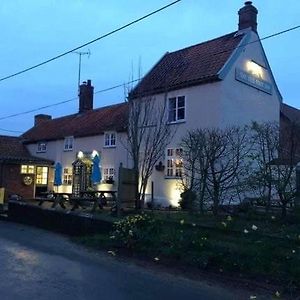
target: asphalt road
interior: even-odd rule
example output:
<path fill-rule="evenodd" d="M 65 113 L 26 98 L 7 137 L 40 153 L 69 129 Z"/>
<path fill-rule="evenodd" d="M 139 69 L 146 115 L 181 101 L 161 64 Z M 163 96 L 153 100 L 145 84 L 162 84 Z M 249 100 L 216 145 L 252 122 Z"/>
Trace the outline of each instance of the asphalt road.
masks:
<path fill-rule="evenodd" d="M 203 282 L 197 282 L 161 272 L 146 269 L 111 257 L 106 253 L 98 253 L 90 251 L 69 241 L 67 237 L 38 229 L 17 224 L 0 221 L 0 299 L 23 299 L 37 300 L 44 299 L 58 300 L 79 299 L 137 299 L 141 300 L 148 299 L 170 299 L 174 300 L 181 299 L 187 300 L 200 299 L 208 300 L 213 299 L 219 300 L 234 299 L 249 299 L 249 294 L 230 290 Z"/>

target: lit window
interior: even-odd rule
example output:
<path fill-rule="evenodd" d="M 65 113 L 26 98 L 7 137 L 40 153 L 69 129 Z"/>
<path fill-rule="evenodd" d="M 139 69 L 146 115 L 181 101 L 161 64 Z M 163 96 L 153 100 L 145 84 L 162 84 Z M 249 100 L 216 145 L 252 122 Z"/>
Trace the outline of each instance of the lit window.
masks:
<path fill-rule="evenodd" d="M 42 153 L 47 151 L 47 143 L 45 142 L 39 142 L 37 146 L 37 152 Z"/>
<path fill-rule="evenodd" d="M 178 148 L 174 149 L 167 149 L 167 167 L 166 171 L 167 171 L 166 175 L 169 177 L 182 177 L 183 171 L 182 151 L 182 149 L 181 148 Z"/>
<path fill-rule="evenodd" d="M 64 151 L 72 151 L 73 149 L 73 142 L 74 138 L 72 137 L 66 137 L 64 141 Z"/>
<path fill-rule="evenodd" d="M 63 173 L 63 185 L 72 185 L 72 168 L 64 168 Z"/>
<path fill-rule="evenodd" d="M 115 169 L 111 167 L 109 168 L 103 168 L 103 175 L 104 181 L 110 180 L 114 180 L 115 173 Z"/>
<path fill-rule="evenodd" d="M 116 145 L 116 133 L 114 132 L 110 133 L 105 133 L 104 138 L 104 146 L 107 147 L 115 147 Z"/>
<path fill-rule="evenodd" d="M 176 122 L 185 120 L 185 96 L 181 96 L 177 97 L 169 98 L 168 107 L 169 114 L 168 115 L 168 121 L 171 122 Z"/>
<path fill-rule="evenodd" d="M 21 165 L 21 174 L 34 174 L 34 166 L 32 165 Z"/>
<path fill-rule="evenodd" d="M 37 167 L 36 170 L 36 184 L 39 185 L 47 185 L 48 175 L 48 167 Z"/>

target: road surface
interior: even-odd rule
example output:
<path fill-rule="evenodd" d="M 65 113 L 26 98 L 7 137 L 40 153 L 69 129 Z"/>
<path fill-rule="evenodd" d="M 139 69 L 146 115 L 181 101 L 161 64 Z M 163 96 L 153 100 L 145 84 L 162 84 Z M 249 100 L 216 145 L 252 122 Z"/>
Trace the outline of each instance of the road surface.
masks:
<path fill-rule="evenodd" d="M 51 300 L 86 299 L 111 299 L 115 300 L 122 299 L 137 299 L 141 300 L 154 299 L 170 299 L 174 300 L 181 299 L 187 300 L 200 299 L 208 300 L 213 299 L 219 300 L 234 299 L 249 299 L 250 294 L 243 294 L 236 291 L 232 291 L 203 282 L 197 282 L 168 274 L 143 268 L 111 257 L 106 253 L 90 251 L 69 241 L 67 237 L 35 228 L 7 222 L 0 221 L 0 300 L 10 299 L 14 300 L 23 299 L 37 300 L 47 299 Z"/>

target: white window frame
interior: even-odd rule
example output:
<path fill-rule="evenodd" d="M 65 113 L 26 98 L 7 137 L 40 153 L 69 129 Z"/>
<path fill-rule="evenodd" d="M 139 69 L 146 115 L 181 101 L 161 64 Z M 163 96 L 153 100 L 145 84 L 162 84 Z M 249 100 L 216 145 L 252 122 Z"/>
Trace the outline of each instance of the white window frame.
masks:
<path fill-rule="evenodd" d="M 49 168 L 45 166 L 37 166 L 36 169 L 36 185 L 46 185 L 48 184 L 48 180 Z"/>
<path fill-rule="evenodd" d="M 182 148 L 168 148 L 166 152 L 166 178 L 182 178 L 183 174 L 183 170 L 182 151 L 183 151 Z"/>
<path fill-rule="evenodd" d="M 33 165 L 21 165 L 20 175 L 21 174 L 35 174 L 35 166 Z"/>
<path fill-rule="evenodd" d="M 105 132 L 104 135 L 104 148 L 112 148 L 116 147 L 117 139 L 117 133 L 115 132 Z"/>
<path fill-rule="evenodd" d="M 114 167 L 115 166 L 106 166 L 102 168 L 103 170 L 103 178 L 104 182 L 107 180 L 112 179 L 110 180 L 115 180 L 116 171 Z"/>
<path fill-rule="evenodd" d="M 74 145 L 74 137 L 72 136 L 67 136 L 69 137 L 65 137 L 64 142 L 64 151 L 73 151 Z"/>
<path fill-rule="evenodd" d="M 169 97 L 168 100 L 168 123 L 172 124 L 175 123 L 185 122 L 186 118 L 186 96 L 182 95 L 178 95 L 180 96 Z M 172 100 L 175 99 L 175 109 L 171 109 L 174 110 L 175 110 L 175 120 L 170 120 L 170 111 L 171 113 L 170 101 Z M 183 119 L 179 119 L 178 116 L 179 115 L 178 112 L 180 109 L 184 109 L 184 117 Z M 184 106 L 179 107 L 178 105 L 179 99 L 180 98 L 184 98 Z"/>
<path fill-rule="evenodd" d="M 63 169 L 63 185 L 72 185 L 73 179 L 73 172 L 72 168 L 67 168 L 67 167 Z"/>
<path fill-rule="evenodd" d="M 37 148 L 37 153 L 43 153 L 47 152 L 47 142 L 43 141 L 39 142 L 38 141 Z"/>

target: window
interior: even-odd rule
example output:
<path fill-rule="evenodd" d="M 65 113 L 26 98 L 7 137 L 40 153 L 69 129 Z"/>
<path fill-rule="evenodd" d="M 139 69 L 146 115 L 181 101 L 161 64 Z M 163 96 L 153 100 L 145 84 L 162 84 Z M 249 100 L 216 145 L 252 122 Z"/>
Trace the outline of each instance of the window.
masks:
<path fill-rule="evenodd" d="M 72 185 L 72 176 L 73 178 L 72 172 L 72 168 L 64 168 L 63 171 L 63 185 Z"/>
<path fill-rule="evenodd" d="M 180 97 L 175 97 L 169 98 L 168 107 L 169 110 L 168 119 L 169 122 L 177 122 L 185 120 L 185 96 L 178 96 Z"/>
<path fill-rule="evenodd" d="M 34 166 L 32 165 L 21 165 L 21 174 L 34 174 Z"/>
<path fill-rule="evenodd" d="M 165 174 L 169 177 L 182 177 L 183 171 L 182 151 L 182 149 L 181 148 L 178 148 L 174 149 L 167 149 L 167 174 Z"/>
<path fill-rule="evenodd" d="M 48 167 L 37 167 L 36 170 L 36 184 L 39 185 L 47 185 L 48 173 Z"/>
<path fill-rule="evenodd" d="M 115 170 L 115 169 L 111 167 L 109 168 L 105 168 L 103 169 L 104 181 L 110 180 L 114 180 Z"/>
<path fill-rule="evenodd" d="M 47 143 L 45 142 L 39 142 L 37 146 L 37 152 L 42 153 L 47 151 Z"/>
<path fill-rule="evenodd" d="M 107 147 L 115 147 L 116 145 L 116 133 L 114 132 L 110 133 L 105 133 L 104 138 L 104 146 Z"/>
<path fill-rule="evenodd" d="M 73 149 L 73 139 L 74 141 L 73 137 L 66 137 L 64 141 L 64 151 L 72 151 Z"/>

